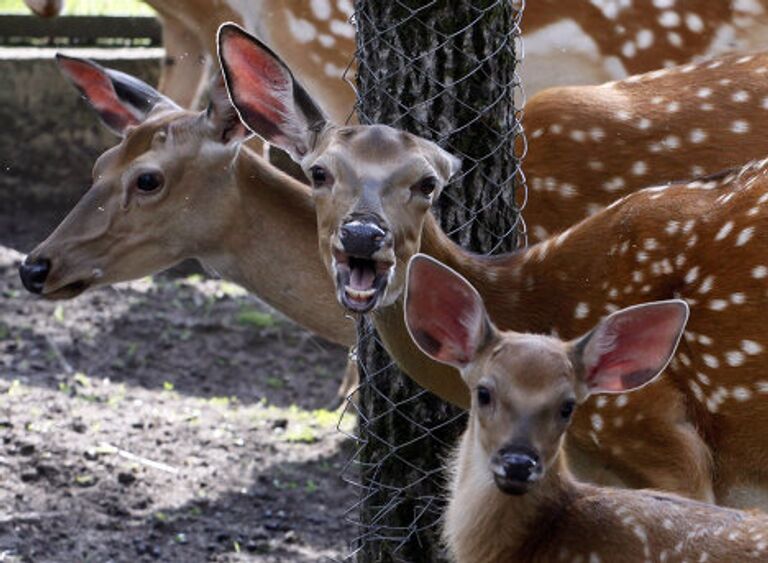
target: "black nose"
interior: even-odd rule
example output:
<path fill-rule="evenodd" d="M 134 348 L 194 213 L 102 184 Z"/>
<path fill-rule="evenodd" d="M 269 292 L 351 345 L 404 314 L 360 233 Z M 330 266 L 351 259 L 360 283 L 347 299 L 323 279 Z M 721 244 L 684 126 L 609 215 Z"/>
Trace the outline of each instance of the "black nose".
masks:
<path fill-rule="evenodd" d="M 520 451 L 505 451 L 500 453 L 500 459 L 506 479 L 516 481 L 522 483 L 528 482 L 537 471 L 539 467 L 539 456 L 532 452 Z"/>
<path fill-rule="evenodd" d="M 374 222 L 358 220 L 356 219 L 342 225 L 340 232 L 340 240 L 344 250 L 349 255 L 361 258 L 368 258 L 383 246 L 387 235 L 387 231 Z"/>
<path fill-rule="evenodd" d="M 37 259 L 32 261 L 26 261 L 19 266 L 19 272 L 22 283 L 27 290 L 32 293 L 38 294 L 42 293 L 45 281 L 50 271 L 50 261 L 46 259 Z"/>

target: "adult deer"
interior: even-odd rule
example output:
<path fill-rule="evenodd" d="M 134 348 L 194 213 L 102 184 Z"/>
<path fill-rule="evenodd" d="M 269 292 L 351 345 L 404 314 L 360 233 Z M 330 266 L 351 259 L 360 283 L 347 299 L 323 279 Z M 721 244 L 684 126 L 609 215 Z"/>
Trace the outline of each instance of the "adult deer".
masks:
<path fill-rule="evenodd" d="M 765 48 L 768 29 L 767 0 L 741 1 L 717 0 L 695 5 L 676 5 L 674 1 L 647 0 L 594 2 L 586 0 L 538 0 L 526 3 L 522 25 L 525 53 L 522 68 L 523 83 L 529 95 L 556 85 L 596 84 L 728 52 Z M 159 90 L 186 107 L 191 107 L 207 84 L 205 76 L 215 53 L 215 31 L 222 22 L 231 21 L 241 23 L 272 47 L 294 70 L 311 93 L 320 100 L 334 119 L 340 122 L 350 114 L 354 100 L 353 92 L 340 78 L 354 56 L 354 29 L 348 20 L 352 13 L 352 1 L 346 0 L 146 0 L 157 12 L 163 22 L 163 34 L 167 53 Z M 49 16 L 59 14 L 64 0 L 25 0 L 30 9 L 41 15 Z"/>
<path fill-rule="evenodd" d="M 468 424 L 453 461 L 450 499 L 446 513 L 444 537 L 457 562 L 599 561 L 624 562 L 681 560 L 694 561 L 753 561 L 768 558 L 768 517 L 726 509 L 650 491 L 631 491 L 590 485 L 573 480 L 562 452 L 563 438 L 576 408 L 591 395 L 632 391 L 652 382 L 669 362 L 684 330 L 689 307 L 681 300 L 646 303 L 612 313 L 586 334 L 567 342 L 547 336 L 500 331 L 493 325 L 476 290 L 460 274 L 424 255 L 417 255 L 409 262 L 405 303 L 406 325 L 421 351 L 438 361 L 458 368 L 473 397 Z"/>
<path fill-rule="evenodd" d="M 231 97 L 248 126 L 293 155 L 312 180 L 321 256 L 336 285 L 337 300 L 351 313 L 370 313 L 385 344 L 401 367 L 421 384 L 445 399 L 467 407 L 470 399 L 457 371 L 429 359 L 414 346 L 404 327 L 402 304 L 405 264 L 418 251 L 429 254 L 465 275 L 485 299 L 491 318 L 501 329 L 576 337 L 595 324 L 602 314 L 643 301 L 681 297 L 693 306 L 693 315 L 681 349 L 663 378 L 630 396 L 589 400 L 576 417 L 565 448 L 578 474 L 594 481 L 661 488 L 695 498 L 735 505 L 768 504 L 760 495 L 768 488 L 767 453 L 762 435 L 744 430 L 768 424 L 768 411 L 760 407 L 759 397 L 768 391 L 761 360 L 765 345 L 761 308 L 766 302 L 767 267 L 756 255 L 768 188 L 761 163 L 722 178 L 639 191 L 559 235 L 528 249 L 498 257 L 475 256 L 451 242 L 428 211 L 431 203 L 459 165 L 448 153 L 412 135 L 384 126 L 339 127 L 330 124 L 283 64 L 270 50 L 235 26 L 221 27 L 220 54 Z M 269 88 L 258 75 L 267 71 Z"/>
<path fill-rule="evenodd" d="M 71 299 L 89 288 L 138 278 L 158 272 L 188 258 L 195 258 L 224 277 L 238 283 L 293 320 L 330 341 L 349 346 L 355 344 L 355 326 L 336 305 L 332 285 L 317 254 L 315 217 L 307 187 L 280 172 L 241 144 L 247 135 L 229 102 L 222 81 L 214 90 L 210 109 L 199 113 L 184 110 L 148 85 L 135 78 L 85 60 L 58 55 L 58 63 L 64 74 L 83 94 L 107 126 L 122 137 L 120 144 L 106 151 L 94 164 L 92 186 L 54 232 L 30 253 L 19 269 L 25 288 L 48 299 Z M 349 366 L 341 394 L 354 382 L 354 365 Z"/>

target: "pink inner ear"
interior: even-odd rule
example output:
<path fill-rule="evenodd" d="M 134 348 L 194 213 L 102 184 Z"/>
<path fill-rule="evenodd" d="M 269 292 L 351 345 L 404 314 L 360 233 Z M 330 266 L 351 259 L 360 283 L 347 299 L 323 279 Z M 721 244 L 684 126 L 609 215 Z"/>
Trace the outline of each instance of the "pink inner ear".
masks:
<path fill-rule="evenodd" d="M 228 71 L 227 76 L 231 86 L 230 90 L 236 105 L 246 123 L 255 131 L 266 138 L 274 140 L 280 137 L 280 125 L 285 122 L 288 111 L 286 101 L 291 99 L 292 84 L 286 71 L 272 56 L 252 43 L 248 38 L 238 33 L 229 33 L 222 41 L 221 46 L 226 67 Z"/>
<path fill-rule="evenodd" d="M 447 268 L 427 259 L 414 259 L 411 265 L 407 291 L 406 320 L 412 336 L 421 349 L 436 360 L 461 367 L 473 360 L 482 336 L 485 311 L 479 297 L 470 285 L 462 278 Z"/>
<path fill-rule="evenodd" d="M 617 317 L 606 319 L 596 330 L 585 351 L 586 382 L 594 391 L 623 392 L 642 386 L 654 378 L 664 367 L 674 352 L 685 317 L 679 305 L 661 305 L 637 308 L 617 313 Z"/>
<path fill-rule="evenodd" d="M 129 126 L 139 125 L 139 119 L 120 101 L 109 77 L 97 68 L 84 62 L 67 59 L 59 59 L 60 64 L 75 84 L 106 123 L 115 130 L 122 131 Z"/>

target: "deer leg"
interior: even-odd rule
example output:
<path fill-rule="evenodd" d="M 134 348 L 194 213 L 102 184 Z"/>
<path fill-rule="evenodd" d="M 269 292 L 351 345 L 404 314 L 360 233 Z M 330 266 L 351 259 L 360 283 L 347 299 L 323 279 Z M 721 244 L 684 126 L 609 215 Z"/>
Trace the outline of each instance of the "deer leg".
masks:
<path fill-rule="evenodd" d="M 356 350 L 355 345 L 349 349 L 348 358 L 343 378 L 338 389 L 335 404 L 335 408 L 340 408 L 344 406 L 346 400 L 348 400 L 351 393 L 356 389 L 359 384 L 359 377 Z"/>
<path fill-rule="evenodd" d="M 198 103 L 200 90 L 205 87 L 205 77 L 210 60 L 207 53 L 196 32 L 185 25 L 182 21 L 170 14 L 160 14 L 163 25 L 163 41 L 167 52 L 162 66 L 159 87 L 160 91 L 184 107 L 194 109 L 194 104 Z"/>

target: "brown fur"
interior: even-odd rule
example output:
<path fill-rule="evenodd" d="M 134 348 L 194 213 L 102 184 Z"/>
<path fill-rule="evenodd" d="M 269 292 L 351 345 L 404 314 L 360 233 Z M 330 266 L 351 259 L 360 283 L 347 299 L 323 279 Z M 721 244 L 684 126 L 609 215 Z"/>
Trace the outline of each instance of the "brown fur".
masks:
<path fill-rule="evenodd" d="M 766 149 L 759 140 L 768 125 L 768 52 L 750 55 L 731 55 L 700 63 L 659 71 L 604 85 L 556 88 L 541 93 L 530 100 L 524 113 L 529 152 L 523 163 L 530 195 L 524 212 L 530 239 L 537 242 L 573 224 L 623 196 L 650 185 L 679 181 L 716 172 L 764 157 Z"/>
<path fill-rule="evenodd" d="M 327 180 L 315 190 L 321 253 L 333 279 L 337 278 L 333 259 L 341 229 L 363 202 L 394 242 L 372 258 L 396 264 L 385 289 L 377 288 L 370 312 L 384 344 L 402 369 L 427 389 L 462 406 L 469 406 L 468 394 L 456 370 L 427 359 L 407 336 L 403 319 L 404 266 L 418 248 L 468 277 L 487 304 L 491 318 L 500 328 L 573 337 L 607 311 L 651 299 L 685 298 L 694 310 L 688 334 L 665 377 L 632 396 L 590 401 L 577 416 L 565 447 L 578 475 L 593 481 L 625 486 L 660 488 L 698 499 L 737 505 L 767 505 L 768 457 L 761 436 L 750 429 L 768 422 L 768 412 L 755 397 L 768 393 L 768 382 L 762 378 L 760 357 L 768 344 L 760 332 L 768 267 L 757 260 L 761 229 L 752 224 L 766 216 L 758 196 L 768 188 L 760 166 L 747 167 L 742 173 L 714 181 L 643 190 L 529 250 L 492 258 L 478 257 L 451 243 L 416 193 L 418 179 L 431 174 L 438 184 L 431 200 L 447 179 L 438 162 L 451 162 L 445 152 L 423 139 L 419 153 L 397 146 L 396 134 L 384 126 L 360 127 L 352 139 L 340 139 L 334 126 L 328 125 L 315 137 L 296 126 L 303 111 L 301 100 L 284 100 L 290 128 L 277 123 L 291 144 L 299 143 L 309 149 L 300 156 L 305 172 L 318 165 L 327 172 Z M 355 150 L 369 136 L 389 136 L 394 152 L 373 161 Z M 235 28 L 226 32 L 239 40 L 234 48 L 262 52 L 263 48 Z M 704 294 L 713 290 L 711 276 L 718 277 L 716 299 Z M 244 68 L 253 80 L 258 80 L 258 69 Z M 764 496 L 751 494 L 750 486 Z"/>
<path fill-rule="evenodd" d="M 571 476 L 561 450 L 563 428 L 540 426 L 556 414 L 563 388 L 571 387 L 572 393 L 579 394 L 580 369 L 570 362 L 573 346 L 545 337 L 496 332 L 491 342 L 464 371 L 466 384 L 473 390 L 480 383 L 493 390 L 493 405 L 485 408 L 473 403 L 469 424 L 451 464 L 453 475 L 444 531 L 445 541 L 458 563 L 535 562 L 568 561 L 633 563 L 639 561 L 755 561 L 768 556 L 768 517 L 735 511 L 649 491 L 628 491 L 579 483 Z M 544 476 L 520 497 L 503 494 L 494 483 L 490 467 L 491 454 L 522 431 L 540 453 L 545 470 Z M 521 426 L 521 414 L 526 408 L 535 411 L 537 424 Z"/>
<path fill-rule="evenodd" d="M 335 302 L 333 287 L 317 254 L 315 214 L 308 188 L 272 167 L 266 161 L 245 148 L 224 147 L 201 114 L 175 110 L 156 114 L 128 133 L 124 141 L 101 155 L 94 167 L 94 184 L 56 230 L 28 256 L 31 261 L 41 256 L 51 260 L 51 270 L 43 292 L 48 298 L 72 298 L 84 288 L 134 279 L 159 272 L 186 258 L 197 258 L 227 278 L 240 284 L 292 319 L 328 340 L 352 347 L 356 341 L 355 327 Z M 162 169 L 166 184 L 159 194 L 143 195 L 123 183 L 137 167 Z M 343 395 L 355 382 L 351 365 L 345 379 L 349 386 L 341 391 Z M 83 279 L 88 285 L 73 291 L 70 284 Z"/>

